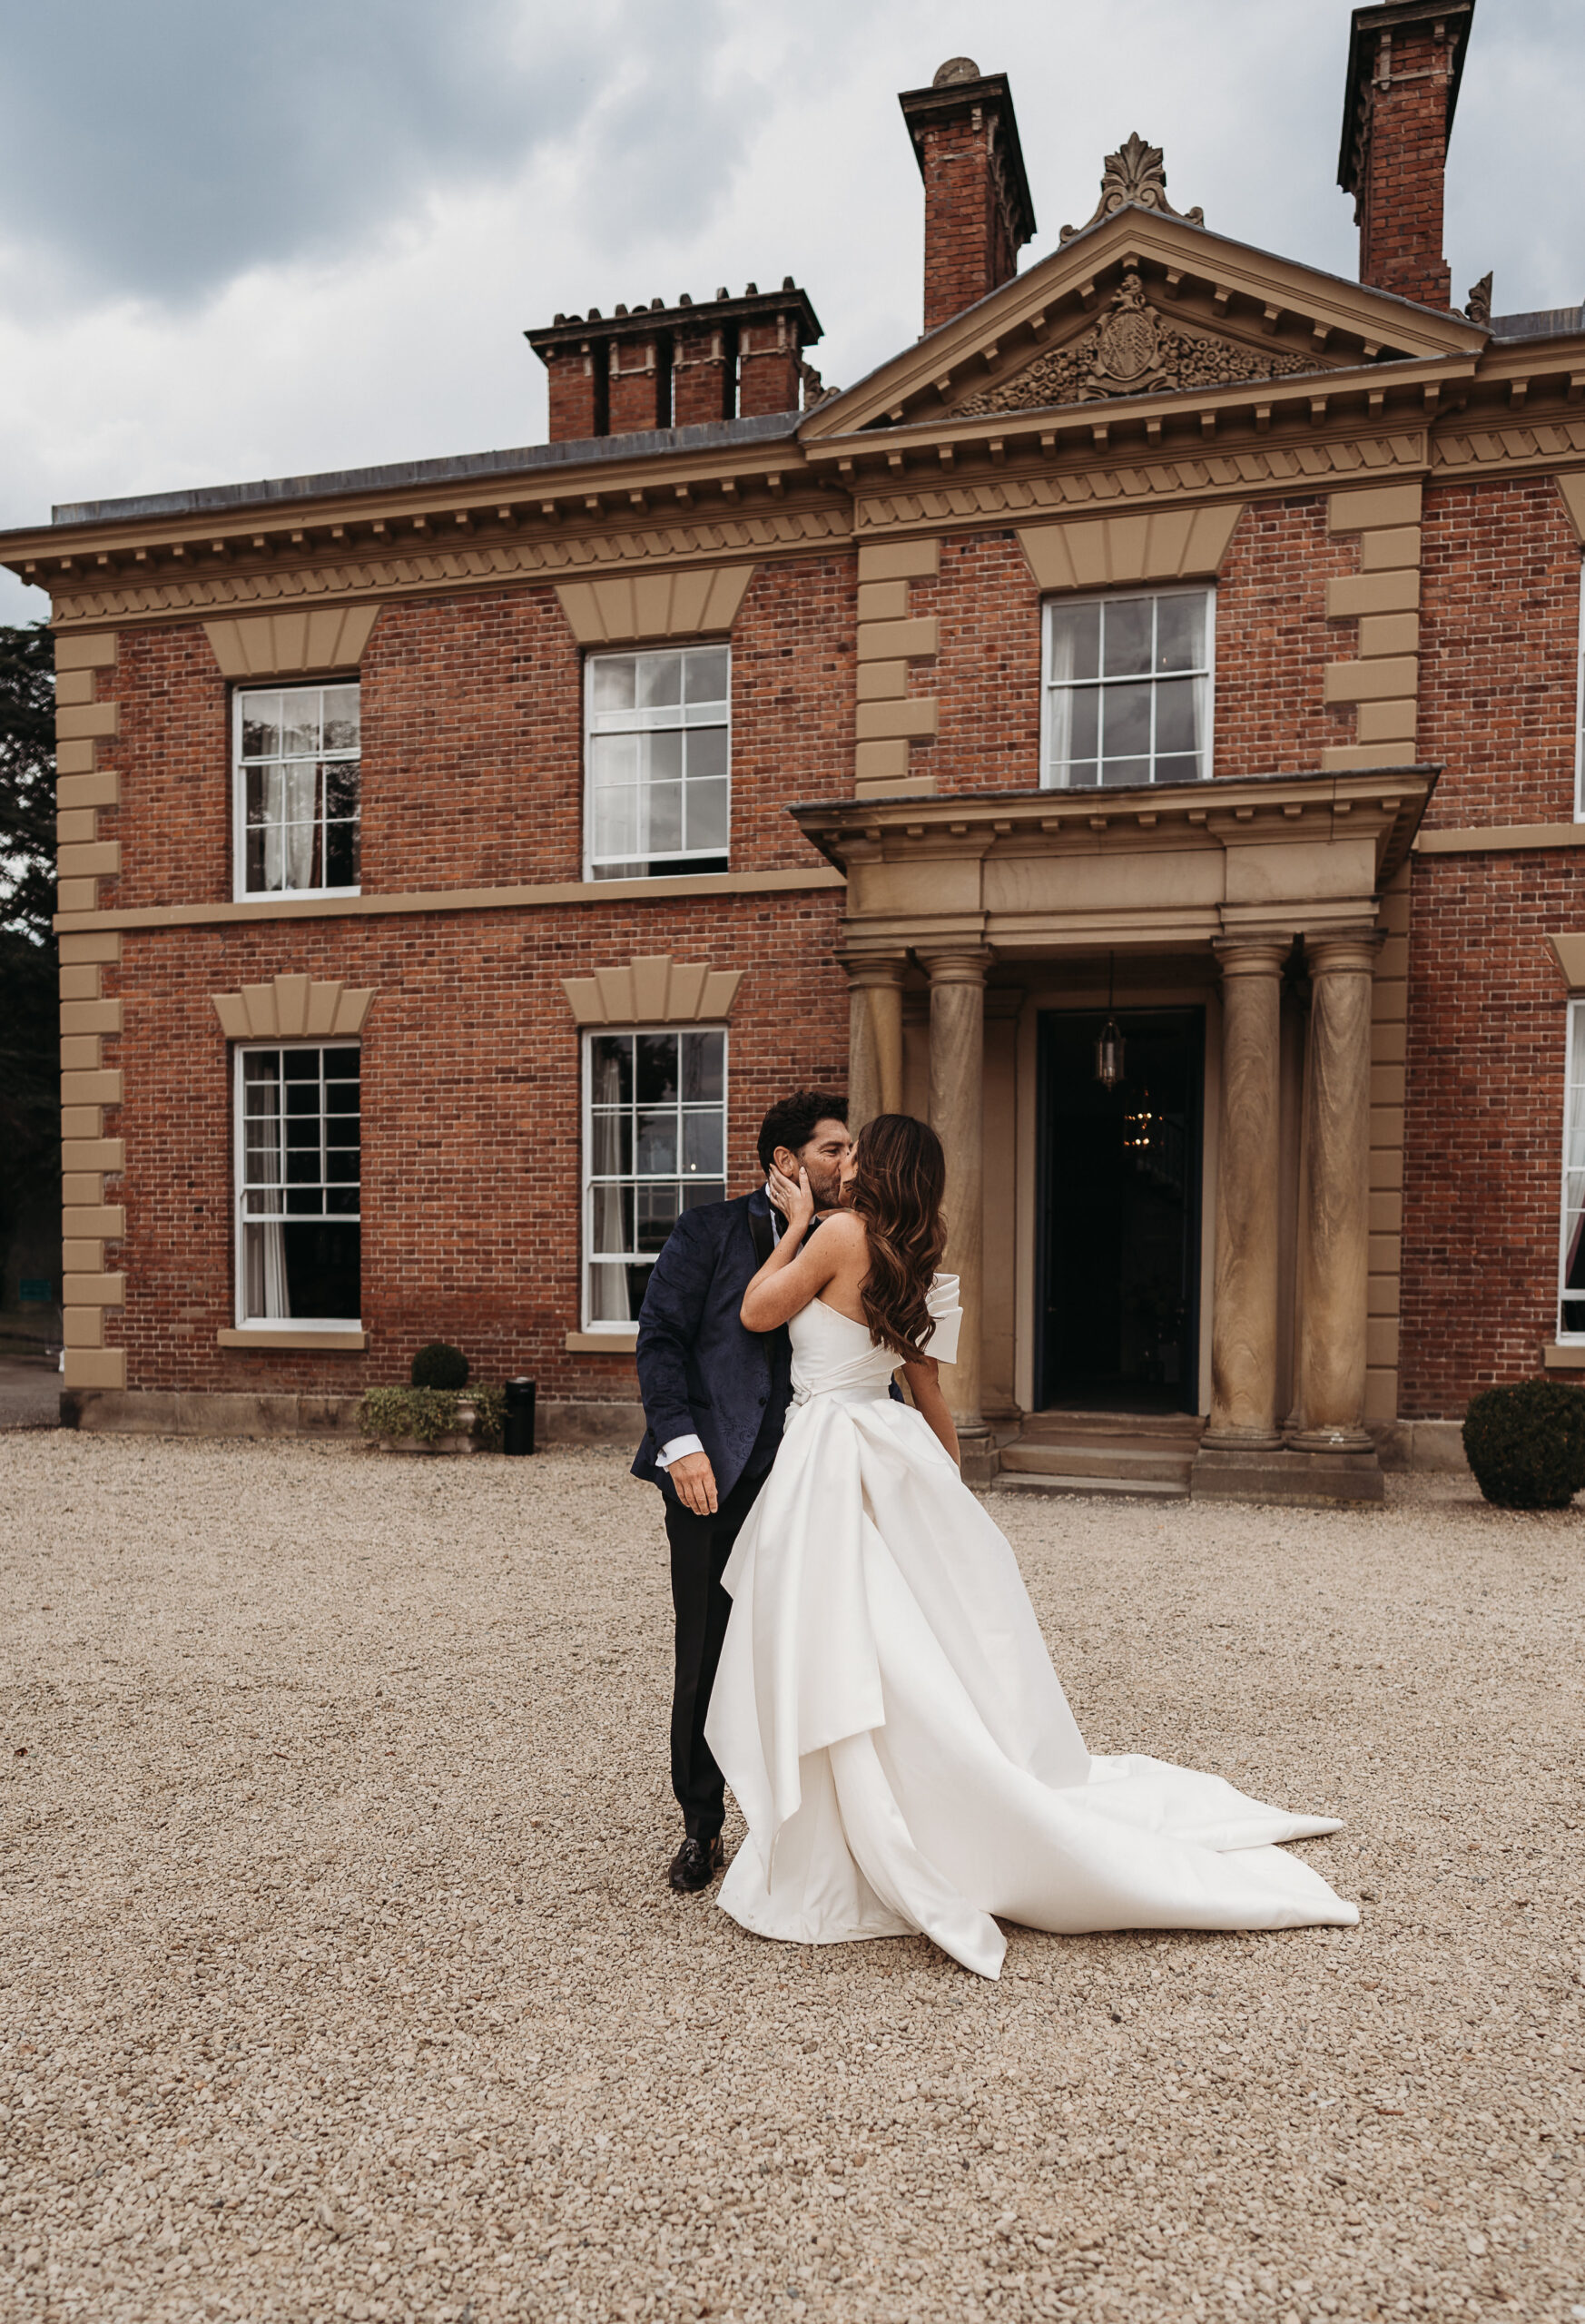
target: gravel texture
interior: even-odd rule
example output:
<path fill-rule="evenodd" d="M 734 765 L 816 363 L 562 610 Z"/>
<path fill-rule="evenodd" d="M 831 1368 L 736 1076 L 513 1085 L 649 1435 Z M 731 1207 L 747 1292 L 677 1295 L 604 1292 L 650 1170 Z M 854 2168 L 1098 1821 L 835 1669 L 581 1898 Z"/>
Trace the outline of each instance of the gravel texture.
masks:
<path fill-rule="evenodd" d="M 62 1383 L 58 1367 L 30 1360 L 0 1358 L 0 1430 L 17 1428 L 53 1428 L 58 1426 Z"/>
<path fill-rule="evenodd" d="M 1059 1939 L 1013 1930 L 1003 1983 L 985 1984 L 914 1939 L 814 1951 L 767 1945 L 663 1884 L 676 1827 L 665 1779 L 669 1608 L 657 1502 L 609 1452 L 428 1462 L 290 1443 L 179 1443 L 41 1433 L 0 1438 L 0 1565 L 13 1620 L 5 1723 L 5 1844 L 0 1962 L 0 2316 L 11 2319 L 625 2318 L 839 2319 L 1585 2317 L 1580 1642 L 1584 1520 L 1491 1512 L 1455 1482 L 1359 1514 L 1087 1501 L 999 1502 L 1088 1739 L 1219 1768 L 1256 1793 L 1349 1819 L 1304 1852 L 1365 1909 L 1360 1930 Z"/>

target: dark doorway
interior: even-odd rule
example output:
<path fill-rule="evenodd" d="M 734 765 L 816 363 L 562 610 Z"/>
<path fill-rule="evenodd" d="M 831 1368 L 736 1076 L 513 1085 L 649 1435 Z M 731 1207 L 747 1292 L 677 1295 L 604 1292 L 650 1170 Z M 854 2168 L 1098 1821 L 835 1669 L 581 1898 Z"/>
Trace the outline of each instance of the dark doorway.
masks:
<path fill-rule="evenodd" d="M 1204 1071 L 1204 1011 L 1187 1009 L 1116 1011 L 1126 1046 L 1126 1078 L 1110 1092 L 1096 1078 L 1096 1047 L 1104 1014 L 1047 1012 L 1041 1017 L 1039 1060 L 1039 1184 L 1041 1191 L 1037 1404 L 1042 1408 L 1196 1412 L 1201 1136 Z"/>

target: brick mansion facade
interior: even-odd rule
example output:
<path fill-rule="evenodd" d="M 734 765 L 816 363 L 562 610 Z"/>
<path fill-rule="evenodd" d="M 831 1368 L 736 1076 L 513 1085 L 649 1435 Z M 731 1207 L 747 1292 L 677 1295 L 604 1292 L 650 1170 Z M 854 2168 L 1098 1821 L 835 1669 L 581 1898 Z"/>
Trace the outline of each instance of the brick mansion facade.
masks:
<path fill-rule="evenodd" d="M 924 334 L 852 389 L 826 392 L 806 359 L 822 327 L 801 288 L 558 317 L 527 335 L 549 378 L 550 442 L 521 450 L 63 508 L 0 552 L 51 596 L 57 644 L 66 1403 L 83 1426 L 200 1426 L 331 1416 L 445 1336 L 487 1378 L 528 1372 L 562 1434 L 634 1434 L 634 1325 L 648 1268 L 680 1207 L 747 1188 L 763 1107 L 798 1083 L 846 1088 L 853 1122 L 900 1106 L 935 1120 L 949 1151 L 951 1246 L 968 1319 L 949 1388 L 972 1470 L 1311 1500 L 1378 1494 L 1382 1462 L 1433 1455 L 1479 1385 L 1585 1362 L 1585 915 L 1579 900 L 1581 539 L 1585 539 L 1585 310 L 1493 316 L 1489 281 L 1455 305 L 1442 247 L 1442 174 L 1475 0 L 1379 0 L 1353 12 L 1339 172 L 1361 223 L 1357 282 L 1268 254 L 1169 201 L 1160 153 L 1134 137 L 1107 159 L 1096 214 L 1016 271 L 1036 231 L 1009 84 L 960 58 L 901 102 L 924 185 Z"/>

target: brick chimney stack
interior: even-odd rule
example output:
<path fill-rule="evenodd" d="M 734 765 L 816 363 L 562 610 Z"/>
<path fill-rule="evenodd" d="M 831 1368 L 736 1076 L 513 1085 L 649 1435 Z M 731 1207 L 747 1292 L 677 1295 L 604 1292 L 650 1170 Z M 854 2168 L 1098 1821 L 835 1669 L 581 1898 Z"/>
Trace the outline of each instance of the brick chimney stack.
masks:
<path fill-rule="evenodd" d="M 1007 76 L 981 74 L 973 60 L 960 56 L 941 65 L 930 87 L 902 93 L 899 99 L 913 143 L 925 189 L 924 330 L 927 333 L 988 294 L 1016 273 L 1018 251 L 1035 232 L 1035 222 Z"/>
<path fill-rule="evenodd" d="M 1452 276 L 1442 251 L 1445 161 L 1475 0 L 1377 0 L 1354 8 L 1338 183 L 1354 195 L 1360 234 L 1360 280 L 1365 283 L 1438 309 L 1450 310 Z"/>
<path fill-rule="evenodd" d="M 695 306 L 685 293 L 673 308 L 657 298 L 632 311 L 620 304 L 609 319 L 592 308 L 586 317 L 557 315 L 552 325 L 525 333 L 547 367 L 550 441 L 581 440 L 797 411 L 803 374 L 802 350 L 821 339 L 822 329 L 807 295 L 787 276 L 780 291 L 762 294 L 752 282 L 738 299 L 723 288 L 713 301 Z"/>

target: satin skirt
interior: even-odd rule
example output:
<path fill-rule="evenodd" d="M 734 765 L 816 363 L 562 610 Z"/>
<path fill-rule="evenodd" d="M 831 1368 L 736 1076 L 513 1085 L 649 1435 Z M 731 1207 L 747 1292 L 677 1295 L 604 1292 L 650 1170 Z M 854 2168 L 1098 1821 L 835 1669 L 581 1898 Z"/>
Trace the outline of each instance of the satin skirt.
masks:
<path fill-rule="evenodd" d="M 1062 1934 L 1145 1928 L 1256 1929 L 1356 1923 L 1359 1912 L 1280 1844 L 1338 1829 L 1336 1818 L 1290 1814 L 1246 1797 L 1222 1778 L 1137 1755 L 1098 1757 L 1088 1753 L 1048 1656 L 1010 1548 L 917 1412 L 871 1393 L 814 1395 L 790 1413 L 782 1448 L 723 1577 L 734 1602 L 707 1718 L 706 1737 L 749 1826 L 718 1901 L 748 1931 L 792 1943 L 833 1943 L 921 1932 L 970 1970 L 995 1978 L 1006 1950 L 998 1918 Z"/>

